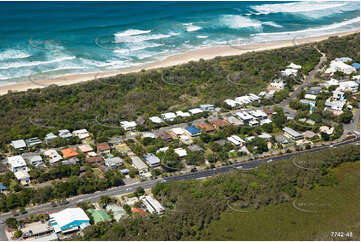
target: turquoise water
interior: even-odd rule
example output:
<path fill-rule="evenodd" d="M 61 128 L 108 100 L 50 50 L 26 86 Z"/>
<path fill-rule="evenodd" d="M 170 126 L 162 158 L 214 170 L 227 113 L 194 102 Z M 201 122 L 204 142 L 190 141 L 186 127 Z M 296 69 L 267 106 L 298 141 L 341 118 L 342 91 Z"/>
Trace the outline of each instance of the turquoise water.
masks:
<path fill-rule="evenodd" d="M 357 29 L 360 25 L 360 2 L 355 2 L 0 2 L 0 85 L 9 83 L 40 79 L 72 73 L 89 73 L 137 66 L 165 58 L 176 53 L 207 46 L 232 46 L 274 40 L 300 38 Z"/>

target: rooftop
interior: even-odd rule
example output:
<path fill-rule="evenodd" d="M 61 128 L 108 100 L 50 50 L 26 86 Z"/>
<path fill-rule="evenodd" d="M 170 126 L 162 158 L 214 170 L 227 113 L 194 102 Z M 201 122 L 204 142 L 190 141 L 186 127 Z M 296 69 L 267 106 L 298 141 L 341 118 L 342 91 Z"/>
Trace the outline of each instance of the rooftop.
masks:
<path fill-rule="evenodd" d="M 68 148 L 66 149 L 62 149 L 61 151 L 63 155 L 63 157 L 67 159 L 67 158 L 71 158 L 77 156 L 78 154 L 74 148 Z"/>

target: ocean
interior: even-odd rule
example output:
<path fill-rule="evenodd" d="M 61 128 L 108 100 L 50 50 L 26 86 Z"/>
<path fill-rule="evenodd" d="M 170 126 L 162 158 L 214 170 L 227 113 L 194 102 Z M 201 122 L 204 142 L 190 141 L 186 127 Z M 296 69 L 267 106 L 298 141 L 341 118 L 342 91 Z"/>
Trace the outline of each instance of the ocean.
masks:
<path fill-rule="evenodd" d="M 300 38 L 347 31 L 360 28 L 360 2 L 265 2 L 261 1 L 245 2 L 163 2 L 0 2 L 0 85 L 39 79 L 48 79 L 58 76 L 79 73 L 90 73 L 114 70 L 141 65 L 164 59 L 170 55 L 204 47 L 229 45 L 233 46 L 268 41 Z"/>

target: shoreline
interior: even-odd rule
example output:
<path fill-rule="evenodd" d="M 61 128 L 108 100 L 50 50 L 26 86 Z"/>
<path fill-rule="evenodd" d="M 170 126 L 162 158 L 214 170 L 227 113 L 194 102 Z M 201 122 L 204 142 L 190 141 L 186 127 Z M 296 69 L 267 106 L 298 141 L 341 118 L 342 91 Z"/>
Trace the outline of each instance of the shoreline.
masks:
<path fill-rule="evenodd" d="M 145 70 L 156 69 L 178 65 L 187 63 L 191 61 L 198 61 L 201 59 L 208 60 L 219 56 L 219 57 L 239 55 L 252 51 L 262 51 L 276 49 L 296 45 L 319 42 L 327 39 L 332 36 L 344 36 L 356 33 L 360 33 L 360 29 L 350 31 L 305 38 L 298 39 L 295 44 L 295 39 L 285 40 L 279 40 L 253 44 L 238 46 L 227 46 L 205 47 L 174 55 L 168 57 L 163 60 L 157 61 L 139 66 L 126 68 L 118 70 L 104 72 L 75 74 L 66 75 L 50 79 L 33 82 L 22 82 L 11 84 L 7 84 L 0 86 L 0 95 L 4 95 L 8 93 L 8 91 L 24 91 L 31 89 L 42 88 L 54 84 L 59 86 L 68 85 L 89 81 L 97 78 L 101 78 L 113 76 L 120 74 L 124 74 L 138 72 L 144 69 Z"/>

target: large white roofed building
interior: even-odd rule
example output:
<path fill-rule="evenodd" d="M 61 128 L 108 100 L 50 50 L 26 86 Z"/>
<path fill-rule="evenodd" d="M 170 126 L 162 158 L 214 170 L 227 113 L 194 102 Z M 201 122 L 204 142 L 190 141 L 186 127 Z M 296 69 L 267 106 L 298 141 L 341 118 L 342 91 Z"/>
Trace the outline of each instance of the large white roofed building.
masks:
<path fill-rule="evenodd" d="M 54 229 L 56 233 L 62 232 L 63 233 L 77 230 L 82 229 L 90 225 L 90 220 L 89 218 L 84 211 L 80 208 L 67 208 L 59 212 L 51 214 L 49 214 L 50 218 L 49 222 Z"/>
<path fill-rule="evenodd" d="M 15 173 L 15 172 L 24 170 L 25 171 L 29 170 L 28 169 L 27 165 L 25 161 L 22 156 L 18 155 L 16 156 L 14 156 L 8 157 L 7 162 L 11 171 Z"/>

